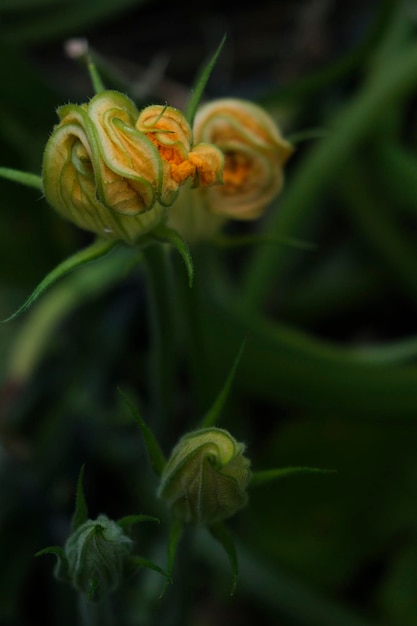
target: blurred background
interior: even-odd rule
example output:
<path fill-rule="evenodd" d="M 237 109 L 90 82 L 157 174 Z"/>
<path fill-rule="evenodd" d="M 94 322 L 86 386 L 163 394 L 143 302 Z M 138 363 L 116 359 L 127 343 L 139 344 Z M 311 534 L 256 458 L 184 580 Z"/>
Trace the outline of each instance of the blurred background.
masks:
<path fill-rule="evenodd" d="M 184 431 L 192 429 L 218 393 L 244 337 L 247 345 L 220 425 L 245 442 L 254 468 L 309 466 L 336 469 L 336 475 L 295 476 L 252 492 L 249 505 L 229 522 L 238 546 L 240 577 L 236 595 L 230 599 L 230 570 L 226 557 L 202 530 L 186 537 L 178 556 L 173 585 L 159 601 L 160 581 L 155 573 L 141 572 L 114 598 L 119 624 L 212 626 L 260 624 L 282 626 L 414 626 L 417 622 L 417 116 L 417 4 L 395 0 L 341 3 L 334 0 L 272 0 L 268 2 L 212 2 L 199 6 L 153 0 L 0 0 L 0 166 L 40 173 L 44 145 L 57 119 L 55 111 L 60 104 L 87 101 L 94 93 L 85 67 L 70 55 L 69 39 L 85 37 L 107 87 L 123 90 L 140 106 L 157 102 L 184 108 L 196 76 L 226 33 L 226 41 L 203 98 L 236 97 L 256 101 L 268 110 L 297 149 L 287 165 L 284 192 L 257 223 L 227 224 L 229 235 L 272 234 L 277 241 L 226 249 L 207 243 L 193 249 L 197 281 L 190 296 L 180 259 L 172 254 L 173 285 L 164 296 L 165 316 L 176 320 L 176 334 L 170 346 L 159 345 L 157 298 L 148 269 L 125 247 L 59 281 L 22 316 L 0 327 L 0 626 L 29 626 L 78 623 L 76 593 L 53 578 L 53 557 L 32 558 L 36 551 L 48 545 L 63 545 L 68 535 L 79 468 L 85 462 L 85 489 L 91 517 L 103 512 L 114 518 L 141 512 L 161 517 L 160 528 L 137 528 L 137 551 L 164 566 L 167 535 L 165 511 L 154 495 L 156 484 L 136 425 L 117 393 L 118 386 L 130 392 L 167 453 Z M 91 235 L 62 220 L 36 191 L 0 179 L 0 317 L 4 319 L 20 306 L 47 272 L 91 241 Z M 171 374 L 162 392 L 153 374 L 157 352 L 166 354 L 166 370 Z"/>

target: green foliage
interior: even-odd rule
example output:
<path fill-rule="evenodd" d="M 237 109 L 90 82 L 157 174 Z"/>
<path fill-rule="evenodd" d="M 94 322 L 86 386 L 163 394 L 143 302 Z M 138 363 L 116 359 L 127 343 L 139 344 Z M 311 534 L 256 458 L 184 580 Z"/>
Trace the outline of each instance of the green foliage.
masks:
<path fill-rule="evenodd" d="M 302 57 L 301 5 L 289 2 L 240 9 L 242 32 L 221 8 L 207 5 L 204 15 L 177 2 L 174 15 L 156 2 L 15 0 L 0 5 L 0 190 L 0 319 L 11 321 L 0 326 L 0 561 L 5 565 L 0 594 L 0 623 L 9 626 L 118 622 L 118 626 L 217 623 L 314 626 L 412 626 L 416 623 L 417 435 L 417 300 L 416 211 L 417 131 L 414 101 L 417 84 L 416 26 L 408 3 L 386 0 L 368 7 L 332 5 L 326 18 L 317 16 L 317 37 L 324 36 L 320 59 Z M 95 59 L 109 89 L 123 85 L 127 94 L 140 93 L 145 105 L 160 102 L 182 108 L 194 84 L 187 112 L 191 121 L 201 100 L 238 94 L 263 104 L 297 146 L 286 167 L 283 191 L 257 222 L 228 223 L 214 240 L 192 245 L 169 228 L 161 228 L 139 248 L 103 246 L 54 213 L 41 195 L 40 172 L 44 147 L 56 121 L 57 106 L 88 101 L 94 94 L 84 63 Z M 247 505 L 229 520 L 192 533 L 180 520 L 173 520 L 156 493 L 168 452 L 186 431 L 216 425 L 220 418 L 222 426 L 243 442 L 253 471 Z M 63 547 L 70 533 L 105 511 L 132 540 L 134 547 L 124 583 L 106 605 L 78 607 L 73 589 L 51 577 L 55 557 L 65 578 L 69 564 Z M 78 63 L 63 56 L 66 38 L 87 37 L 90 56 Z M 218 42 L 217 25 L 230 31 L 201 73 L 196 70 L 207 51 L 200 35 L 202 23 L 209 37 L 209 54 Z M 88 469 L 83 486 L 75 476 L 84 462 Z M 295 24 L 293 33 L 282 35 L 279 24 Z M 162 53 L 172 58 L 161 76 Z M 268 28 L 256 30 L 263 10 Z"/>

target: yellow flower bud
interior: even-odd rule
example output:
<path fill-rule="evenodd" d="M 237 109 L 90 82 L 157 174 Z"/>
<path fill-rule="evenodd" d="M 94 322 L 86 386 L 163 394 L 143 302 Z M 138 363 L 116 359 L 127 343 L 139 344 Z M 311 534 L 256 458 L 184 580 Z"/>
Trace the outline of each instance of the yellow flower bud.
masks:
<path fill-rule="evenodd" d="M 82 228 L 94 232 L 104 238 L 120 239 L 132 244 L 142 234 L 150 230 L 159 223 L 165 214 L 165 209 L 159 204 L 163 174 L 161 159 L 153 143 L 134 127 L 139 113 L 134 104 L 127 96 L 115 91 L 104 91 L 95 96 L 88 104 L 62 106 L 57 111 L 60 121 L 53 131 L 45 148 L 43 164 L 43 185 L 46 199 L 60 214 Z"/>
<path fill-rule="evenodd" d="M 219 99 L 200 107 L 196 116 L 193 130 L 196 141 L 209 142 L 220 148 L 224 155 L 223 185 L 214 186 L 204 191 L 205 201 L 208 209 L 214 213 L 240 220 L 249 220 L 259 217 L 266 207 L 281 190 L 283 183 L 283 166 L 293 151 L 292 145 L 282 137 L 279 129 L 269 114 L 259 106 L 247 101 L 236 99 Z"/>
<path fill-rule="evenodd" d="M 175 516 L 186 522 L 210 525 L 233 515 L 247 503 L 247 486 L 251 477 L 250 462 L 243 454 L 245 448 L 244 444 L 238 442 L 224 429 L 209 427 L 192 432 L 182 437 L 174 449 L 163 472 L 158 494 L 167 504 Z"/>
<path fill-rule="evenodd" d="M 180 111 L 172 107 L 159 105 L 151 105 L 142 110 L 137 120 L 136 127 L 145 134 L 155 145 L 163 161 L 164 171 L 162 187 L 163 191 L 161 202 L 166 205 L 172 205 L 178 193 L 179 187 L 187 180 L 191 179 L 195 185 L 208 186 L 221 182 L 223 159 L 221 151 L 214 146 L 209 144 L 192 145 L 192 133 L 191 128 L 184 116 Z"/>

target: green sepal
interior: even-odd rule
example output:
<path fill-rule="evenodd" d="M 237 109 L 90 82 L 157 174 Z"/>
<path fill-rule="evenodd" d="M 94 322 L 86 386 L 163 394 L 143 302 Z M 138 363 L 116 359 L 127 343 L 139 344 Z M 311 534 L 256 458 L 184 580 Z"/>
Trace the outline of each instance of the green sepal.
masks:
<path fill-rule="evenodd" d="M 56 570 L 55 571 L 57 578 L 64 581 L 70 581 L 69 572 L 69 564 L 66 556 L 64 551 L 61 547 L 57 546 L 49 546 L 45 548 L 38 551 L 34 554 L 34 557 L 37 557 L 49 554 L 56 556 L 57 560 Z"/>
<path fill-rule="evenodd" d="M 93 87 L 95 94 L 101 93 L 106 89 L 103 82 L 101 77 L 91 56 L 90 52 L 87 52 L 85 56 L 85 61 L 87 68 Z"/>
<path fill-rule="evenodd" d="M 155 522 L 159 524 L 160 520 L 155 517 L 143 514 L 136 514 L 128 515 L 121 518 L 115 522 L 124 529 L 138 523 L 149 521 L 150 522 Z"/>
<path fill-rule="evenodd" d="M 162 590 L 160 596 L 161 598 L 164 595 L 168 584 L 172 581 L 172 574 L 174 566 L 175 560 L 176 555 L 178 547 L 183 531 L 184 526 L 180 519 L 174 518 L 171 524 L 170 528 L 168 541 L 167 564 L 167 576 Z"/>
<path fill-rule="evenodd" d="M 43 188 L 42 177 L 38 175 L 18 170 L 15 170 L 10 168 L 0 167 L 0 177 L 19 183 L 23 185 L 37 189 L 43 193 Z"/>
<path fill-rule="evenodd" d="M 230 595 L 234 595 L 236 589 L 238 578 L 238 562 L 236 549 L 232 534 L 224 523 L 218 523 L 208 527 L 211 534 L 221 545 L 227 554 L 231 566 L 233 578 L 231 591 Z"/>
<path fill-rule="evenodd" d="M 102 257 L 115 247 L 116 242 L 111 242 L 98 239 L 88 247 L 76 253 L 58 265 L 42 280 L 22 306 L 10 316 L 0 323 L 6 323 L 16 318 L 26 311 L 52 284 L 73 270 L 86 264 Z"/>
<path fill-rule="evenodd" d="M 246 341 L 244 340 L 235 359 L 227 378 L 220 392 L 212 406 L 203 418 L 200 427 L 204 428 L 209 427 L 216 423 L 217 419 L 218 419 L 230 392 L 231 386 L 235 377 L 237 369 L 243 353 Z"/>
<path fill-rule="evenodd" d="M 140 556 L 133 556 L 129 558 L 129 563 L 137 567 L 145 567 L 152 570 L 157 572 L 166 578 L 167 583 L 172 583 L 172 579 L 168 572 L 159 566 L 144 557 Z"/>
<path fill-rule="evenodd" d="M 130 410 L 131 413 L 139 427 L 147 450 L 151 465 L 155 473 L 160 477 L 166 464 L 166 459 L 155 437 L 150 429 L 139 413 L 137 409 L 122 390 L 118 388 L 118 392 Z"/>
<path fill-rule="evenodd" d="M 181 256 L 183 260 L 187 270 L 189 287 L 191 288 L 193 284 L 194 272 L 194 265 L 189 246 L 177 231 L 163 224 L 160 224 L 155 227 L 150 234 L 156 239 L 165 243 L 168 243 L 175 247 Z"/>
<path fill-rule="evenodd" d="M 82 524 L 88 520 L 88 510 L 83 487 L 83 482 L 85 465 L 83 465 L 80 470 L 77 482 L 76 497 L 76 504 L 74 513 L 72 518 L 71 529 L 74 533 Z"/>
<path fill-rule="evenodd" d="M 286 467 L 284 468 L 278 468 L 267 470 L 253 472 L 249 485 L 249 487 L 253 487 L 265 484 L 272 481 L 293 475 L 322 474 L 332 474 L 336 473 L 336 470 L 330 469 L 324 469 L 308 467 Z"/>
<path fill-rule="evenodd" d="M 201 72 L 198 76 L 191 92 L 191 97 L 187 106 L 185 116 L 191 127 L 193 124 L 195 115 L 201 100 L 204 90 L 220 54 L 226 39 L 226 35 L 224 35 L 219 45 L 214 54 L 207 64 L 203 68 Z"/>

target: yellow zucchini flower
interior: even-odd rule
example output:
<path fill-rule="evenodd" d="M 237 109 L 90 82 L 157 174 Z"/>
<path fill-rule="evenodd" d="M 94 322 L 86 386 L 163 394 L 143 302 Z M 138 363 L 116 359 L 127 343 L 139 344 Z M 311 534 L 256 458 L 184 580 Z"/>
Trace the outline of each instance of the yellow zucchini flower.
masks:
<path fill-rule="evenodd" d="M 177 196 L 180 186 L 187 181 L 192 181 L 193 186 L 199 186 L 204 187 L 221 183 L 222 179 L 223 159 L 222 151 L 208 143 L 193 144 L 192 130 L 185 117 L 179 110 L 172 107 L 159 105 L 151 105 L 141 111 L 136 124 L 136 128 L 145 134 L 153 143 L 156 147 L 163 163 L 163 197 L 162 201 L 168 205 L 172 205 Z"/>
<path fill-rule="evenodd" d="M 218 147 L 224 155 L 223 185 L 216 185 L 204 191 L 204 202 L 211 213 L 240 220 L 249 220 L 257 218 L 263 213 L 267 206 L 280 192 L 284 182 L 283 167 L 293 151 L 291 144 L 283 138 L 278 127 L 270 115 L 258 105 L 244 100 L 227 98 L 213 101 L 200 107 L 196 115 L 193 129 L 195 140 L 199 142 L 208 142 Z"/>
<path fill-rule="evenodd" d="M 163 168 L 160 156 L 153 142 L 135 127 L 139 113 L 135 105 L 127 96 L 115 91 L 104 91 L 92 98 L 88 104 L 62 106 L 57 111 L 60 121 L 55 127 L 47 143 L 44 154 L 42 171 L 44 193 L 47 200 L 60 214 L 82 228 L 95 233 L 101 237 L 133 243 L 143 234 L 153 229 L 165 216 L 163 183 Z"/>

